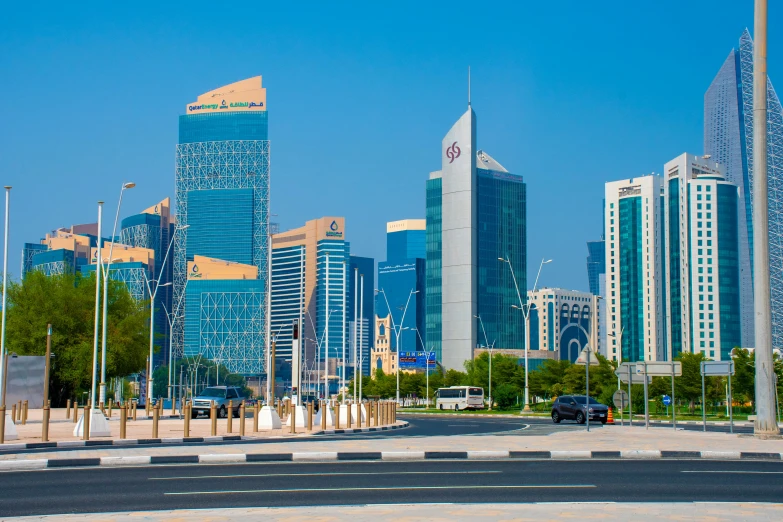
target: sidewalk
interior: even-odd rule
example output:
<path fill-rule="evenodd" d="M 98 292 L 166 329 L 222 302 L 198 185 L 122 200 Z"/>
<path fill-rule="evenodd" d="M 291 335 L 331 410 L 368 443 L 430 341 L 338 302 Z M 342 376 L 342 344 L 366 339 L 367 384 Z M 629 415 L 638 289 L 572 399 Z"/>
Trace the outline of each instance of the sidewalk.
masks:
<path fill-rule="evenodd" d="M 152 522 L 175 519 L 197 522 L 220 522 L 234 520 L 311 521 L 396 521 L 400 520 L 419 521 L 452 522 L 456 520 L 486 521 L 495 520 L 540 521 L 571 519 L 577 520 L 596 519 L 603 521 L 654 520 L 699 520 L 722 521 L 746 520 L 759 521 L 777 521 L 783 519 L 783 504 L 744 503 L 556 503 L 532 504 L 421 504 L 349 506 L 328 506 L 285 508 L 257 508 L 201 509 L 123 513 L 35 516 L 14 518 L 20 521 L 45 520 L 98 522 L 143 520 Z"/>
<path fill-rule="evenodd" d="M 172 416 L 169 411 L 165 411 L 158 424 L 158 435 L 153 437 L 153 421 L 146 416 L 143 410 L 138 410 L 136 421 L 128 420 L 126 424 L 126 439 L 134 440 L 155 439 L 169 439 L 182 441 L 184 434 L 184 420 L 177 415 Z M 42 443 L 42 410 L 29 410 L 26 424 L 16 423 L 18 439 L 6 441 L 5 445 L 0 445 L 0 451 L 7 445 Z M 66 409 L 52 409 L 49 427 L 49 441 L 75 443 L 82 440 L 81 436 L 74 436 L 73 432 L 76 425 L 73 421 L 73 417 L 66 419 Z M 282 429 L 253 431 L 254 421 L 249 412 L 245 422 L 245 435 L 260 438 L 302 437 L 322 433 L 320 426 L 314 425 L 312 431 L 305 430 L 305 426 L 296 426 L 296 434 L 290 434 L 290 427 L 283 425 Z M 211 436 L 211 420 L 205 416 L 195 419 L 191 419 L 189 437 L 194 438 L 207 438 Z M 119 410 L 113 409 L 109 424 L 112 437 L 91 437 L 90 441 L 104 441 L 110 444 L 112 440 L 119 441 L 120 429 Z M 232 430 L 228 432 L 228 419 L 217 419 L 217 436 L 240 436 L 240 418 L 232 418 Z M 345 419 L 342 419 L 340 429 L 360 428 L 354 421 L 349 428 L 345 423 Z M 79 412 L 79 419 L 83 414 L 83 408 Z M 329 427 L 327 431 L 335 428 Z"/>

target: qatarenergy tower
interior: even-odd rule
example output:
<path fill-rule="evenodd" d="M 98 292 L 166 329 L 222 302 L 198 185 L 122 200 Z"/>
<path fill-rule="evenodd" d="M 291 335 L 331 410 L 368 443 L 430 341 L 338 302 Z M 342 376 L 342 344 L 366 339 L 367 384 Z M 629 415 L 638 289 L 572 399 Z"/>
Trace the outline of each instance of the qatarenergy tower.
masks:
<path fill-rule="evenodd" d="M 726 168 L 726 179 L 739 187 L 739 244 L 741 333 L 742 347 L 754 347 L 753 267 L 753 247 L 754 233 L 752 223 L 753 203 L 752 199 L 754 148 L 753 121 L 753 41 L 746 28 L 740 39 L 739 50 L 732 50 L 705 94 L 704 127 L 704 152 Z M 767 98 L 768 122 L 769 239 L 771 290 L 772 334 L 773 347 L 783 348 L 783 108 L 772 85 L 769 81 Z"/>
<path fill-rule="evenodd" d="M 259 76 L 234 83 L 203 94 L 184 108 L 186 113 L 179 118 L 179 139 L 176 149 L 176 171 L 175 178 L 178 225 L 181 229 L 176 235 L 174 251 L 174 296 L 172 307 L 178 311 L 173 331 L 177 355 L 195 356 L 200 355 L 226 366 L 229 371 L 255 377 L 265 371 L 264 356 L 268 335 L 269 225 L 269 199 L 270 179 L 266 92 Z"/>

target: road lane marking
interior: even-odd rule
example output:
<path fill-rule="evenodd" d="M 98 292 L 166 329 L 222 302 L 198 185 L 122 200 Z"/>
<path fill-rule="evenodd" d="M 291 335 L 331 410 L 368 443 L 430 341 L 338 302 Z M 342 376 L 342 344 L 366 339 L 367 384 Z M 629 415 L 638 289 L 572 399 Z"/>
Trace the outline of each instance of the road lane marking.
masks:
<path fill-rule="evenodd" d="M 503 473 L 502 471 L 496 470 L 477 470 L 475 471 L 432 471 L 390 472 L 343 472 L 299 473 L 258 474 L 215 475 L 195 476 L 163 477 L 148 477 L 148 480 L 174 480 L 197 479 L 243 478 L 264 477 L 281 477 L 314 476 L 341 476 L 364 475 L 418 475 L 451 474 L 457 473 L 462 474 L 488 474 Z"/>
<path fill-rule="evenodd" d="M 577 485 L 570 484 L 566 485 L 476 485 L 454 486 L 412 486 L 390 487 L 362 487 L 328 488 L 284 489 L 250 490 L 227 490 L 192 492 L 164 492 L 164 495 L 181 496 L 230 494 L 285 493 L 330 492 L 371 491 L 391 491 L 440 490 L 473 489 L 548 489 L 581 488 L 595 488 L 595 485 Z"/>
<path fill-rule="evenodd" d="M 682 470 L 679 472 L 686 473 L 702 473 L 725 474 L 783 474 L 783 471 L 755 471 L 733 470 Z"/>

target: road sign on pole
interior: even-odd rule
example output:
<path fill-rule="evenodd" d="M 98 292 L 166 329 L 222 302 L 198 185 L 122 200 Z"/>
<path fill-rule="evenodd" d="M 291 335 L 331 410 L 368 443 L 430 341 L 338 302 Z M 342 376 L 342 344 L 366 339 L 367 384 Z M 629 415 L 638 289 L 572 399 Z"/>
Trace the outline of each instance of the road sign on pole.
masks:
<path fill-rule="evenodd" d="M 670 406 L 672 402 L 671 397 L 667 395 L 665 395 L 662 397 L 662 401 L 665 406 Z"/>
<path fill-rule="evenodd" d="M 727 376 L 728 380 L 728 396 L 730 423 L 730 433 L 733 433 L 733 399 L 731 391 L 731 376 L 735 374 L 734 360 L 727 361 L 701 361 L 702 391 L 703 428 L 706 433 L 706 414 L 704 402 L 705 402 L 705 376 Z"/>
<path fill-rule="evenodd" d="M 625 408 L 628 404 L 628 397 L 627 392 L 621 389 L 617 389 L 613 395 L 613 402 L 616 407 L 621 410 Z"/>
<path fill-rule="evenodd" d="M 635 366 L 637 374 L 645 373 L 649 376 L 682 376 L 682 365 L 680 361 L 670 362 L 659 362 L 654 362 L 637 363 Z"/>
<path fill-rule="evenodd" d="M 645 379 L 643 374 L 638 374 L 631 368 L 631 372 L 630 376 L 633 384 L 644 384 Z M 629 383 L 629 376 L 628 369 L 619 369 L 615 371 L 615 375 L 619 377 L 622 383 Z"/>

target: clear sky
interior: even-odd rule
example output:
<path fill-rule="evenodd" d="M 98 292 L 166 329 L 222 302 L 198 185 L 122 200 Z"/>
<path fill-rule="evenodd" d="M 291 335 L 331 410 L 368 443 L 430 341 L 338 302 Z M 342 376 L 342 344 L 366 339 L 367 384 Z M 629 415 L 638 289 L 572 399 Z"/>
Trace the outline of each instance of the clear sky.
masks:
<path fill-rule="evenodd" d="M 323 215 L 344 215 L 353 253 L 385 260 L 385 223 L 392 220 L 424 217 L 425 185 L 429 172 L 440 168 L 440 141 L 467 106 L 467 67 L 472 66 L 472 99 L 478 122 L 478 144 L 513 173 L 524 175 L 528 189 L 528 256 L 530 285 L 542 257 L 554 259 L 541 276 L 542 285 L 587 290 L 585 241 L 600 238 L 603 182 L 661 171 L 664 163 L 682 152 L 703 153 L 703 93 L 746 26 L 752 30 L 753 0 L 622 2 L 426 2 L 182 2 L 9 3 L 0 19 L 0 173 L 2 184 L 13 184 L 9 272 L 19 274 L 22 242 L 35 241 L 56 227 L 96 220 L 96 200 L 105 199 L 108 236 L 122 181 L 138 183 L 124 198 L 122 216 L 138 212 L 173 193 L 178 115 L 201 93 L 260 73 L 267 89 L 272 157 L 272 209 L 283 230 Z M 769 73 L 783 83 L 783 11 L 773 3 L 770 9 Z"/>

